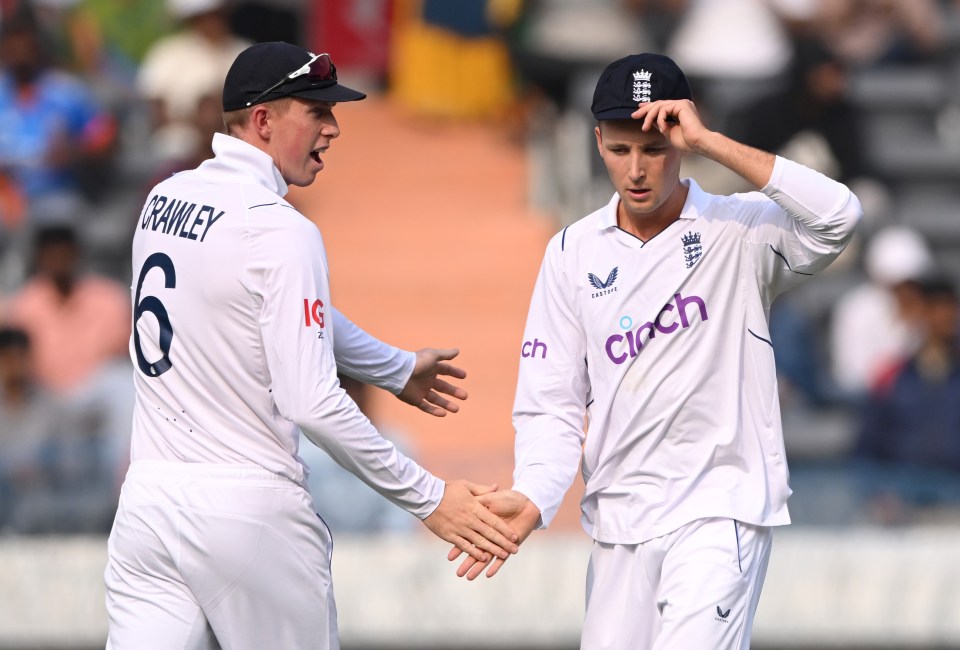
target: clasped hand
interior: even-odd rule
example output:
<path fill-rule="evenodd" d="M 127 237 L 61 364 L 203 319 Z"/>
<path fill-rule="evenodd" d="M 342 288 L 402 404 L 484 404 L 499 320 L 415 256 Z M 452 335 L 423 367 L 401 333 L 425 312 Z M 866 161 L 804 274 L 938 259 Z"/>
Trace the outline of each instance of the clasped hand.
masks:
<path fill-rule="evenodd" d="M 484 505 L 480 499 L 496 491 L 497 485 L 483 486 L 461 480 L 446 482 L 442 499 L 436 510 L 422 521 L 435 535 L 453 544 L 458 553 L 464 552 L 477 562 L 490 562 L 494 557 L 503 562 L 509 555 L 517 552 L 520 535 L 502 519 Z"/>
<path fill-rule="evenodd" d="M 509 523 L 512 530 L 516 531 L 518 544 L 523 542 L 537 526 L 541 515 L 539 509 L 523 494 L 514 490 L 493 491 L 477 496 L 477 501 L 502 521 Z M 491 578 L 499 571 L 509 556 L 505 554 L 501 554 L 483 559 L 459 545 L 455 545 L 448 554 L 448 561 L 454 561 L 464 552 L 469 553 L 457 569 L 457 577 L 465 577 L 469 580 L 474 580 L 487 568 L 486 577 Z"/>

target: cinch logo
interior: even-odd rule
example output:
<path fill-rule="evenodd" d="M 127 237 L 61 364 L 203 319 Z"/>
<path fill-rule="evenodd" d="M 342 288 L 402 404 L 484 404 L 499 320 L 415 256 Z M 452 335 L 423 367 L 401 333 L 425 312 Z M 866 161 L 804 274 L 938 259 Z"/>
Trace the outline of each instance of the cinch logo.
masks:
<path fill-rule="evenodd" d="M 622 334 L 613 334 L 606 339 L 605 349 L 608 357 L 617 365 L 624 363 L 628 357 L 633 358 L 637 356 L 644 346 L 641 336 L 645 330 L 648 334 L 648 341 L 653 339 L 657 332 L 665 335 L 673 333 L 679 328 L 687 329 L 691 324 L 687 311 L 692 304 L 696 305 L 702 321 L 708 320 L 708 313 L 704 300 L 697 296 L 683 297 L 678 292 L 674 297 L 674 303 L 667 303 L 662 309 L 654 320 L 644 323 L 633 331 L 633 320 L 628 316 L 623 316 L 619 322 L 620 328 L 626 331 Z M 665 322 L 666 315 L 677 310 L 676 318 L 669 322 Z"/>
<path fill-rule="evenodd" d="M 320 310 L 324 305 L 321 300 L 315 299 L 311 304 L 310 299 L 303 299 L 305 327 L 310 327 L 315 323 L 319 328 L 324 328 L 324 313 Z"/>
<path fill-rule="evenodd" d="M 525 358 L 535 358 L 539 350 L 541 357 L 545 359 L 547 353 L 547 345 L 535 338 L 532 342 L 526 341 L 523 343 L 521 351 L 521 356 Z"/>

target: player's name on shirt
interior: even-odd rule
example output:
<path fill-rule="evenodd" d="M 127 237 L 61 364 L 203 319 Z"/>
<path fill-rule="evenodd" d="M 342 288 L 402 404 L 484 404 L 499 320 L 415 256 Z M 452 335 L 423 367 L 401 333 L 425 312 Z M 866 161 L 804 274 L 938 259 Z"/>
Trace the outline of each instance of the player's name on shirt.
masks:
<path fill-rule="evenodd" d="M 154 193 L 146 204 L 141 215 L 141 230 L 149 230 L 192 240 L 203 242 L 210 229 L 226 212 L 214 206 L 206 205 L 199 206 L 194 203 Z"/>

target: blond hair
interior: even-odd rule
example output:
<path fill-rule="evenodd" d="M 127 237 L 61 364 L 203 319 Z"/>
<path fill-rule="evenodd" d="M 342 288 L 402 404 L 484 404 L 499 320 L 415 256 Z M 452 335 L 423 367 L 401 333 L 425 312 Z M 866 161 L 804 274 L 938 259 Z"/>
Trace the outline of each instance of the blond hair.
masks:
<path fill-rule="evenodd" d="M 222 115 L 225 131 L 229 135 L 236 135 L 244 130 L 249 122 L 250 117 L 253 111 L 257 106 L 262 105 L 267 106 L 279 116 L 285 114 L 289 109 L 293 101 L 293 97 L 288 96 L 251 106 L 236 110 L 225 112 Z"/>

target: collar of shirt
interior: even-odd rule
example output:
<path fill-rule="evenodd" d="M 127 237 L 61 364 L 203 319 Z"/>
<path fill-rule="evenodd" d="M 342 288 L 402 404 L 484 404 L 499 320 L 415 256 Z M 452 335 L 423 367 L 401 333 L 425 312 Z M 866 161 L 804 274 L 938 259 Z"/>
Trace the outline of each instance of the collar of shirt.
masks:
<path fill-rule="evenodd" d="M 240 139 L 221 133 L 215 133 L 212 143 L 212 147 L 216 162 L 226 170 L 244 174 L 252 177 L 255 182 L 281 197 L 285 196 L 289 188 L 273 160 L 267 153 Z"/>
<path fill-rule="evenodd" d="M 681 180 L 689 189 L 685 203 L 678 218 L 691 220 L 695 219 L 705 212 L 711 200 L 711 196 L 702 190 L 693 178 L 686 178 Z M 602 210 L 598 224 L 598 229 L 603 230 L 618 227 L 617 216 L 617 211 L 620 201 L 620 195 L 615 192 L 609 202 Z"/>

